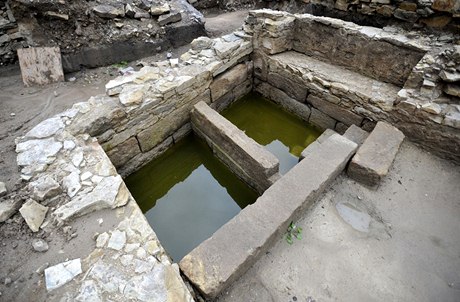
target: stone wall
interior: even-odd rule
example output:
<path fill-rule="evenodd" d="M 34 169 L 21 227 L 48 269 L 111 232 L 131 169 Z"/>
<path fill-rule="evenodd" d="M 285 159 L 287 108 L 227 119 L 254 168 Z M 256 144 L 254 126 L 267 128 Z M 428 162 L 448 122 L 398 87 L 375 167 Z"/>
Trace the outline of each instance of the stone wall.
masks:
<path fill-rule="evenodd" d="M 87 133 L 97 138 L 121 175 L 128 175 L 163 152 L 172 144 L 190 132 L 190 111 L 195 104 L 202 100 L 217 109 L 226 107 L 233 101 L 252 90 L 252 70 L 244 64 L 235 66 L 238 62 L 246 60 L 252 51 L 251 42 L 232 34 L 215 40 L 203 37 L 194 41 L 190 51 L 182 55 L 180 64 L 178 59 L 160 62 L 155 66 L 144 67 L 138 72 L 112 80 L 106 86 L 107 96 L 94 97 L 87 102 L 74 105 L 79 113 L 70 127 L 73 133 Z"/>
<path fill-rule="evenodd" d="M 266 8 L 300 14 L 301 13 L 307 13 L 319 16 L 325 16 L 337 18 L 357 23 L 357 24 L 381 27 L 389 25 L 396 25 L 408 28 L 424 28 L 442 30 L 458 31 L 460 27 L 460 2 L 455 0 L 288 0 L 274 1 L 252 0 L 222 0 L 224 1 L 195 0 L 194 6 L 199 7 L 207 7 L 218 6 L 223 9 L 237 9 L 241 7 Z"/>
<path fill-rule="evenodd" d="M 454 66 L 458 66 L 459 48 L 453 45 L 453 37 L 443 42 L 425 36 L 412 38 L 376 28 L 365 27 L 335 19 L 305 15 L 293 15 L 288 13 L 265 10 L 251 11 L 244 27 L 246 32 L 253 35 L 254 53 L 253 52 L 255 90 L 283 106 L 303 119 L 323 128 L 331 128 L 343 133 L 349 125 L 354 124 L 370 131 L 378 120 L 388 121 L 399 127 L 411 139 L 443 156 L 460 161 L 460 103 L 457 94 L 459 80 L 457 71 Z"/>

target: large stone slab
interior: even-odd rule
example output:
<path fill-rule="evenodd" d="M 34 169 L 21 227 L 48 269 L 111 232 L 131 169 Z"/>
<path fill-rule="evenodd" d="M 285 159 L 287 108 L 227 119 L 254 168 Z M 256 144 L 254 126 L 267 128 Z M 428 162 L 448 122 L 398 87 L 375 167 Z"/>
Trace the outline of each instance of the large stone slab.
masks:
<path fill-rule="evenodd" d="M 343 169 L 357 148 L 356 144 L 337 134 L 334 134 L 321 144 L 321 148 L 316 152 L 312 153 L 271 186 L 254 204 L 247 207 L 210 237 L 182 259 L 179 265 L 182 271 L 195 286 L 208 298 L 213 298 L 244 273 L 271 245 L 278 238 L 285 232 L 290 222 L 296 219 L 319 195 Z"/>
<path fill-rule="evenodd" d="M 20 48 L 17 50 L 22 76 L 25 86 L 42 85 L 48 84 L 53 82 L 64 81 L 64 75 L 62 66 L 60 49 L 57 47 L 42 47 L 36 48 L 33 47 L 29 48 Z"/>
<path fill-rule="evenodd" d="M 244 82 L 248 77 L 248 69 L 246 64 L 239 64 L 234 67 L 228 71 L 216 77 L 210 86 L 212 100 L 215 101 L 230 91 L 238 85 Z"/>
<path fill-rule="evenodd" d="M 348 175 L 352 178 L 364 184 L 371 186 L 377 185 L 380 181 L 387 173 L 394 159 L 405 136 L 402 132 L 393 126 L 385 122 L 378 122 L 375 128 L 364 142 L 352 160 L 348 168 Z"/>
<path fill-rule="evenodd" d="M 265 191 L 273 182 L 269 179 L 278 173 L 279 169 L 279 162 L 276 157 L 252 139 L 230 122 L 203 102 L 199 102 L 194 108 L 191 115 L 192 121 L 192 125 L 196 133 L 204 138 L 214 151 L 215 154 L 232 170 L 247 183 L 261 193 Z"/>

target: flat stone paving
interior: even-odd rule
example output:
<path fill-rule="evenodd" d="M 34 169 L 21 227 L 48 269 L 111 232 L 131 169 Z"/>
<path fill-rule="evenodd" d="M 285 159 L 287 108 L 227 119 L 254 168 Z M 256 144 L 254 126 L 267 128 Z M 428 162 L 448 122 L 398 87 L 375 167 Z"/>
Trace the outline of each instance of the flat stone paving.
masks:
<path fill-rule="evenodd" d="M 351 301 L 355 302 L 366 301 L 442 301 L 449 302 L 460 301 L 460 238 L 458 234 L 460 229 L 460 167 L 450 162 L 436 157 L 405 140 L 389 173 L 377 190 L 370 189 L 350 179 L 344 174 L 338 177 L 331 187 L 312 208 L 302 213 L 303 218 L 297 223 L 303 230 L 303 238 L 290 245 L 280 236 L 274 247 L 268 250 L 245 275 L 238 279 L 217 301 L 221 302 L 240 301 Z"/>

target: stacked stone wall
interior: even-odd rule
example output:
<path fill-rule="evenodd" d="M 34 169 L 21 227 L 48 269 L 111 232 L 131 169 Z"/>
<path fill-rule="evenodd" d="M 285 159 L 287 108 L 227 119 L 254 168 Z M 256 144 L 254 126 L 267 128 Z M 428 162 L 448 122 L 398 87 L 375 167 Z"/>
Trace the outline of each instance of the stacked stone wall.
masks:
<path fill-rule="evenodd" d="M 445 157 L 460 160 L 460 113 L 458 91 L 458 72 L 455 68 L 460 53 L 458 47 L 451 44 L 452 39 L 444 43 L 414 39 L 375 28 L 365 27 L 335 19 L 305 15 L 293 15 L 288 13 L 265 10 L 251 12 L 244 27 L 247 32 L 253 35 L 254 89 L 302 118 L 320 127 L 335 129 L 342 134 L 351 123 L 370 131 L 377 121 L 385 120 L 401 128 L 409 138 Z"/>

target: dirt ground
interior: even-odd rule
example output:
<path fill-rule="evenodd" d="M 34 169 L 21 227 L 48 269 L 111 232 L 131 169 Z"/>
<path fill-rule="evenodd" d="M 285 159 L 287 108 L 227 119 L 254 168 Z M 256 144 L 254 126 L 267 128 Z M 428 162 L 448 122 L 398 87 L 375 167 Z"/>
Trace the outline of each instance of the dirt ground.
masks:
<path fill-rule="evenodd" d="M 242 277 L 224 293 L 218 302 L 237 301 L 300 301 L 304 302 L 337 301 L 435 301 L 460 302 L 460 188 L 460 167 L 448 161 L 438 158 L 405 140 L 390 172 L 378 189 L 370 189 L 355 182 L 343 174 L 337 178 L 330 188 L 318 201 L 296 224 L 303 229 L 303 238 L 289 245 L 283 237 Z"/>

